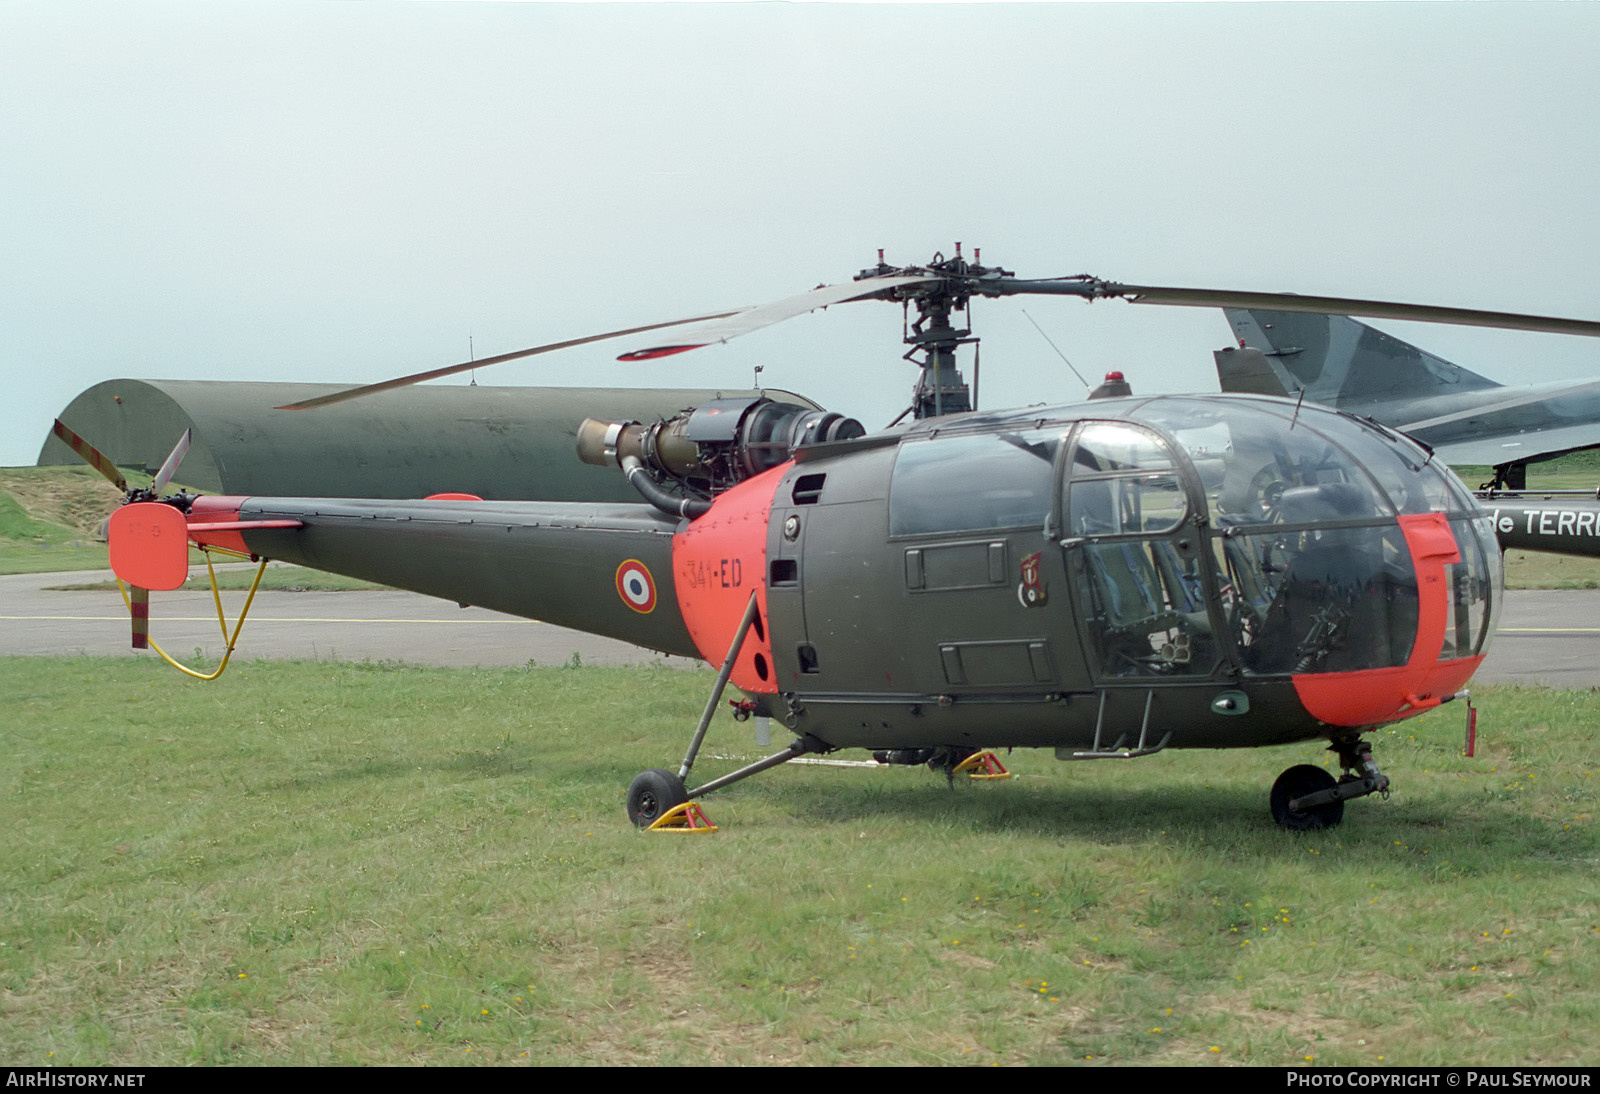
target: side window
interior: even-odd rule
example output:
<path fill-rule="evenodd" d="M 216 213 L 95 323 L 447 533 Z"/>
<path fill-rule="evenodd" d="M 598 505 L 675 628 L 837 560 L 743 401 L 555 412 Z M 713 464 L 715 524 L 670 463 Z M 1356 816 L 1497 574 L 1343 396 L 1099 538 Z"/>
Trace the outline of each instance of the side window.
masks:
<path fill-rule="evenodd" d="M 1181 524 L 1188 510 L 1181 479 L 1169 453 L 1152 433 L 1124 423 L 1103 422 L 1086 424 L 1077 436 L 1067 486 L 1067 535 L 1075 537 L 1167 532 Z"/>
<path fill-rule="evenodd" d="M 1062 441 L 1061 430 L 1031 430 L 906 441 L 900 448 L 891 480 L 889 515 L 891 536 L 897 536 L 1043 526 L 1049 512 L 1054 479 L 1054 463 Z"/>
<path fill-rule="evenodd" d="M 1169 449 L 1153 432 L 1121 422 L 1088 422 L 1076 434 L 1066 477 L 1066 537 L 1077 541 L 1067 553 L 1091 662 L 1102 677 L 1160 677 L 1191 678 L 1211 673 L 1219 661 L 1221 649 L 1208 615 L 1204 569 L 1212 560 L 1168 534 L 1182 525 L 1190 512 L 1182 476 Z"/>

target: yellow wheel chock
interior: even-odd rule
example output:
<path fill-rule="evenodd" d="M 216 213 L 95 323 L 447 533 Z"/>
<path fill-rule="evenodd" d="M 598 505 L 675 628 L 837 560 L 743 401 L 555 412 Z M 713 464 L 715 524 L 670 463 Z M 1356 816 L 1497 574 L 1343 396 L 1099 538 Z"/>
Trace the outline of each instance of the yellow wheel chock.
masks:
<path fill-rule="evenodd" d="M 708 833 L 718 831 L 717 826 L 709 820 L 697 802 L 689 801 L 674 807 L 666 812 L 648 827 L 647 831 L 700 833 Z"/>
<path fill-rule="evenodd" d="M 965 774 L 970 778 L 976 780 L 995 780 L 1008 779 L 1012 777 L 993 750 L 983 750 L 968 757 L 954 767 L 952 774 Z"/>

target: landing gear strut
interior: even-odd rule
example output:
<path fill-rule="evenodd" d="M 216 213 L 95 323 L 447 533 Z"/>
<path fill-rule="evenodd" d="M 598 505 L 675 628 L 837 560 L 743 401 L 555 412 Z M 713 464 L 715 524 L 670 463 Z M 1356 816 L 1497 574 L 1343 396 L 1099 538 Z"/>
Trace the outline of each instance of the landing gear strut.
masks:
<path fill-rule="evenodd" d="M 735 660 L 748 633 L 757 619 L 759 603 L 753 591 L 704 709 L 683 762 L 676 774 L 663 769 L 651 769 L 640 773 L 630 785 L 627 797 L 627 812 L 631 822 L 641 828 L 649 828 L 668 811 L 695 798 L 806 754 L 831 751 L 831 746 L 809 735 L 798 736 L 787 748 L 691 790 L 686 790 L 686 783 L 711 720 L 732 672 Z"/>
<path fill-rule="evenodd" d="M 1311 765 L 1298 765 L 1283 772 L 1275 782 L 1270 795 L 1270 804 L 1273 818 L 1280 826 L 1293 831 L 1305 831 L 1335 827 L 1342 821 L 1345 801 L 1375 793 L 1388 797 L 1389 779 L 1377 768 L 1372 756 L 1371 744 L 1355 736 L 1332 740 L 1330 750 L 1336 752 L 1345 773 L 1337 780 L 1324 769 Z"/>

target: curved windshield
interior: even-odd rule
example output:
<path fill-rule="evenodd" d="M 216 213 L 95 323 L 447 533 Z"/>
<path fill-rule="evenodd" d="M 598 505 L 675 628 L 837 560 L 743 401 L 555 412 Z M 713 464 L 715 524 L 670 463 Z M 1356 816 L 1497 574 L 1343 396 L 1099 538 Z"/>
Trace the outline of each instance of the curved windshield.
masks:
<path fill-rule="evenodd" d="M 1262 524 L 1293 524 L 1390 519 L 1397 513 L 1393 499 L 1363 467 L 1363 462 L 1306 420 L 1311 417 L 1326 419 L 1326 412 L 1300 415 L 1292 405 L 1277 406 L 1243 401 L 1206 401 L 1158 398 L 1140 408 L 1139 414 L 1168 430 L 1192 458 L 1206 491 L 1215 527 L 1224 528 Z M 1387 455 L 1381 464 L 1395 473 L 1387 477 L 1397 485 L 1404 481 L 1400 467 Z M 1341 432 L 1340 441 L 1363 435 L 1353 426 Z"/>
<path fill-rule="evenodd" d="M 1410 548 L 1397 517 L 1439 511 L 1447 515 L 1463 558 L 1445 568 L 1450 585 L 1449 619 L 1440 660 L 1469 656 L 1484 650 L 1498 606 L 1499 557 L 1481 510 L 1452 473 L 1415 444 L 1380 427 L 1321 408 L 1254 400 L 1207 401 L 1157 398 L 1140 407 L 1139 415 L 1169 430 L 1199 470 L 1210 509 L 1213 551 L 1227 577 L 1218 598 L 1245 670 L 1251 673 L 1326 673 L 1398 666 L 1409 662 L 1417 635 L 1419 610 L 1418 580 Z"/>
<path fill-rule="evenodd" d="M 1500 592 L 1503 588 L 1502 556 L 1488 516 L 1472 518 L 1452 518 L 1451 525 L 1462 557 L 1460 562 L 1446 567 L 1451 592 L 1449 618 L 1440 660 L 1469 656 L 1486 652 L 1493 635 L 1501 600 Z"/>

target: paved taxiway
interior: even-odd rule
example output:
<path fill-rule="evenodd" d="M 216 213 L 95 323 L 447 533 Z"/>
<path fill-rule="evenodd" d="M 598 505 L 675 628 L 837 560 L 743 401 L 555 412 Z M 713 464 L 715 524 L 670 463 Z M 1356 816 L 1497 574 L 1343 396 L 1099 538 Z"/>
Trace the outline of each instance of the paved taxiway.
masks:
<path fill-rule="evenodd" d="M 456 667 L 565 664 L 577 653 L 584 664 L 615 665 L 648 662 L 661 656 L 628 644 L 405 592 L 265 592 L 258 593 L 242 634 L 237 655 L 249 659 L 326 659 L 396 661 Z M 1498 634 L 1476 683 L 1517 682 L 1567 688 L 1600 687 L 1600 591 L 1514 590 L 1507 595 Z M 0 655 L 134 655 L 128 648 L 129 624 L 117 591 L 50 591 L 47 587 L 111 579 L 108 572 L 0 576 Z M 152 597 L 152 634 L 179 660 L 192 656 L 196 646 L 214 658 L 225 648 L 209 591 L 158 593 Z M 231 624 L 245 593 L 223 593 Z M 668 663 L 690 664 L 682 658 L 667 658 Z"/>
<path fill-rule="evenodd" d="M 642 664 L 663 656 L 626 643 L 402 591 L 294 592 L 259 590 L 238 640 L 237 658 L 274 660 L 299 659 L 395 661 L 453 667 L 567 664 L 576 653 L 586 665 Z M 0 655 L 107 655 L 156 656 L 130 650 L 128 613 L 118 590 L 57 591 L 48 587 L 113 580 L 110 571 L 0 576 Z M 210 589 L 152 593 L 151 634 L 167 652 L 182 662 L 192 659 L 197 646 L 208 657 L 218 657 L 226 650 Z M 221 597 L 231 630 L 247 593 L 224 590 Z M 688 659 L 667 657 L 667 663 L 692 664 Z M 191 571 L 204 579 L 204 566 Z"/>

